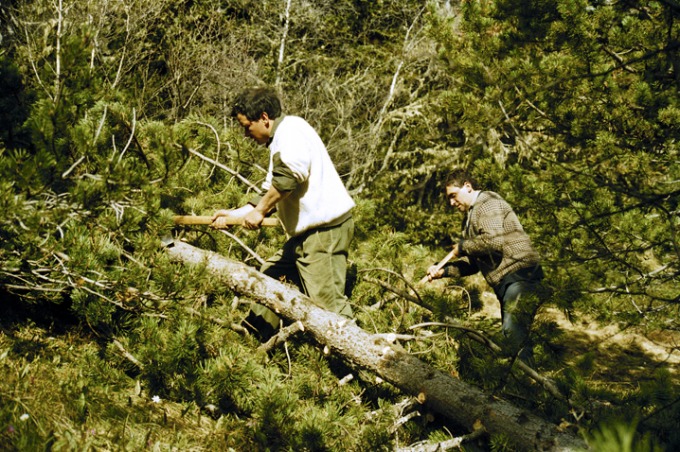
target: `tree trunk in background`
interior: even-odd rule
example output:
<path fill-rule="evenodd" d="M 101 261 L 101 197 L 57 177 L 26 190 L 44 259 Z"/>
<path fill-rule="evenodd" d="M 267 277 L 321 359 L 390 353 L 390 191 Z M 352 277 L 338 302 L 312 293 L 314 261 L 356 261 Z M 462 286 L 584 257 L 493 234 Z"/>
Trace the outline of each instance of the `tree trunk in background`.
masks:
<path fill-rule="evenodd" d="M 173 241 L 167 244 L 167 251 L 173 260 L 194 265 L 206 265 L 207 271 L 223 280 L 225 284 L 237 293 L 243 294 L 268 307 L 291 321 L 300 321 L 304 327 L 316 340 L 358 367 L 372 371 L 401 390 L 424 401 L 425 405 L 471 431 L 475 422 L 479 420 L 490 434 L 503 434 L 514 441 L 518 447 L 524 450 L 543 450 L 570 451 L 587 448 L 586 443 L 579 437 L 570 432 L 560 431 L 557 426 L 505 401 L 491 396 L 415 358 L 396 346 L 391 345 L 380 335 L 372 335 L 344 317 L 315 306 L 309 299 L 298 291 L 258 272 L 244 264 L 226 258 L 216 253 L 206 251 L 179 241 Z"/>

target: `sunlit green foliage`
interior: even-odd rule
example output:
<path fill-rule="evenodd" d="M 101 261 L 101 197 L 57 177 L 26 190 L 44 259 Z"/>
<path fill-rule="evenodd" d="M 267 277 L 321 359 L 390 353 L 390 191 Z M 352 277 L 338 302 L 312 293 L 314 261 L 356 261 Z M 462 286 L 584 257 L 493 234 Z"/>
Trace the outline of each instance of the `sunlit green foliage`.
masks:
<path fill-rule="evenodd" d="M 218 278 L 168 262 L 159 239 L 173 235 L 257 267 L 257 258 L 272 254 L 285 239 L 279 230 L 217 232 L 204 227 L 174 228 L 172 214 L 210 215 L 215 209 L 240 205 L 258 191 L 268 163 L 266 150 L 247 141 L 229 117 L 229 101 L 243 86 L 267 82 L 280 88 L 286 113 L 304 116 L 319 130 L 356 201 L 356 242 L 350 259 L 358 272 L 351 300 L 360 325 L 368 331 L 413 336 L 400 344 L 424 361 L 550 419 L 588 433 L 597 450 L 657 450 L 656 442 L 670 449 L 678 448 L 678 377 L 631 345 L 605 356 L 585 338 L 566 331 L 546 313 L 535 322 L 538 365 L 576 405 L 558 401 L 462 330 L 439 324 L 453 319 L 501 344 L 498 320 L 484 311 L 494 300 L 482 278 L 441 281 L 424 288 L 414 285 L 457 238 L 462 218 L 445 207 L 442 180 L 454 165 L 470 165 L 483 188 L 498 191 L 511 203 L 542 254 L 552 294 L 548 304 L 578 322 L 581 317 L 673 339 L 678 329 L 679 206 L 680 184 L 679 10 L 675 2 L 543 1 L 381 1 L 355 0 L 300 2 L 266 1 L 227 0 L 110 2 L 33 0 L 0 4 L 0 293 L 3 297 L 0 341 L 0 450 L 68 449 L 343 450 L 386 450 L 424 440 L 441 441 L 464 433 L 420 407 L 419 416 L 395 430 L 404 394 L 363 371 L 353 369 L 302 334 L 268 354 L 254 352 L 260 343 L 231 329 L 248 312 L 248 295 L 231 293 Z M 498 435 L 484 441 L 490 450 L 511 450 L 512 439 Z M 337 382 L 351 372 L 354 378 L 343 386 Z"/>

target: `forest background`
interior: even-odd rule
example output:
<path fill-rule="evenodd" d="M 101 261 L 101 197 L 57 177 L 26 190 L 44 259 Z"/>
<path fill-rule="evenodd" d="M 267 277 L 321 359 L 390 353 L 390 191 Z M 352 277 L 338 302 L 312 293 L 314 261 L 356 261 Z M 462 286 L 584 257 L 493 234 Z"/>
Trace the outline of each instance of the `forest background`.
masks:
<path fill-rule="evenodd" d="M 404 402 L 409 397 L 364 370 L 354 369 L 301 333 L 265 355 L 255 352 L 260 343 L 235 328 L 248 310 L 248 293 L 236 294 L 202 271 L 169 261 L 160 239 L 169 234 L 255 267 L 285 240 L 280 230 L 176 228 L 173 214 L 211 214 L 215 209 L 238 206 L 260 187 L 268 152 L 249 143 L 229 116 L 230 99 L 245 86 L 268 83 L 281 91 L 286 112 L 304 117 L 318 130 L 355 201 L 357 231 L 351 258 L 355 276 L 351 301 L 363 329 L 409 337 L 400 344 L 425 362 L 586 437 L 595 450 L 677 450 L 680 446 L 680 388 L 677 374 L 680 243 L 678 238 L 680 179 L 680 4 L 675 0 L 646 1 L 610 0 L 471 0 L 467 1 L 279 0 L 7 0 L 0 5 L 0 288 L 3 301 L 0 308 L 0 450 L 396 450 L 423 441 L 434 443 L 467 433 L 437 414 Z M 459 235 L 460 216 L 446 208 L 441 184 L 449 169 L 469 165 L 484 188 L 499 192 L 511 203 L 542 255 L 552 294 L 534 324 L 538 371 L 553 380 L 573 404 L 555 398 L 491 350 L 470 340 L 463 329 L 437 325 L 451 319 L 499 340 L 497 304 L 482 279 L 450 280 L 415 288 L 428 267 L 443 257 Z M 514 450 L 513 437 L 494 435 L 466 443 L 467 450 Z M 660 353 L 651 356 L 642 345 L 652 343 Z M 586 334 L 585 324 L 609 336 Z"/>

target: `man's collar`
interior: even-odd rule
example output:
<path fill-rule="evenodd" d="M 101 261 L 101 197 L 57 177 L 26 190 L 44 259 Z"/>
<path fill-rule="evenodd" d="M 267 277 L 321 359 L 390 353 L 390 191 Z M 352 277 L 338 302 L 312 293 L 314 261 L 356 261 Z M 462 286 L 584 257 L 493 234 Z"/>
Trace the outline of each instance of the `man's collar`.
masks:
<path fill-rule="evenodd" d="M 481 192 L 481 190 L 476 190 L 472 192 L 473 197 L 472 202 L 471 201 L 470 208 L 471 208 L 474 206 L 477 200 L 479 195 Z"/>
<path fill-rule="evenodd" d="M 268 145 L 270 144 L 274 137 L 275 133 L 281 122 L 285 119 L 285 115 L 281 115 L 281 116 L 273 120 L 274 124 L 271 132 L 269 140 L 267 144 Z"/>

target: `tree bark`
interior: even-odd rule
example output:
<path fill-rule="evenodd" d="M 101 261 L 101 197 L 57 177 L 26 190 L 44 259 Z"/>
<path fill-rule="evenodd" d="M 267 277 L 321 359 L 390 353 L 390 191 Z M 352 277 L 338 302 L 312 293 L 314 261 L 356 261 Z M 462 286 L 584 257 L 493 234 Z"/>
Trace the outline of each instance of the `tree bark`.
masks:
<path fill-rule="evenodd" d="M 205 266 L 208 272 L 222 279 L 225 284 L 237 293 L 245 294 L 291 321 L 300 321 L 307 332 L 316 340 L 358 367 L 372 371 L 407 394 L 416 396 L 429 408 L 471 431 L 478 419 L 490 434 L 505 434 L 521 450 L 572 451 L 587 448 L 586 442 L 570 431 L 562 431 L 555 425 L 506 401 L 486 394 L 477 388 L 432 367 L 386 341 L 385 336 L 370 334 L 356 325 L 354 321 L 316 306 L 310 299 L 298 291 L 243 264 L 215 253 L 203 250 L 179 241 L 166 242 L 168 252 L 172 260 L 187 264 Z"/>

